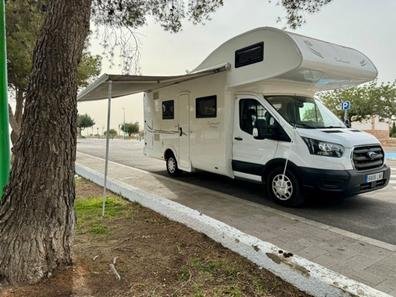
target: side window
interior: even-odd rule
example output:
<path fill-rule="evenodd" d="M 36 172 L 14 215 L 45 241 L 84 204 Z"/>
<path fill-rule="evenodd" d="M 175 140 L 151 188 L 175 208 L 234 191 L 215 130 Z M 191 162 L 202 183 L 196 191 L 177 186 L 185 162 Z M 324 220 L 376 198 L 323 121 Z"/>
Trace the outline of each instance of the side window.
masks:
<path fill-rule="evenodd" d="M 274 96 L 276 97 L 268 97 L 271 98 L 270 103 L 274 108 L 281 116 L 289 121 L 296 118 L 295 117 L 294 104 L 287 98 L 289 97 L 278 96 Z"/>
<path fill-rule="evenodd" d="M 162 102 L 162 118 L 163 120 L 174 119 L 174 100 L 168 100 Z"/>
<path fill-rule="evenodd" d="M 253 128 L 255 127 L 263 129 L 268 126 L 273 118 L 261 104 L 257 100 L 253 99 L 241 99 L 239 102 L 239 113 L 240 129 L 247 133 L 252 134 Z"/>
<path fill-rule="evenodd" d="M 213 95 L 215 96 L 211 96 L 196 98 L 196 118 L 215 118 L 217 115 L 217 96 Z"/>

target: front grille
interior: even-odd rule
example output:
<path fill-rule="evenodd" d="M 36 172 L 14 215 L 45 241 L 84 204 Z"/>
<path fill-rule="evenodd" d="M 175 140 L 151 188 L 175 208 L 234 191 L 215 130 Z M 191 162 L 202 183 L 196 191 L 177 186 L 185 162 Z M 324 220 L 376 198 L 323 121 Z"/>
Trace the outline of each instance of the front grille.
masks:
<path fill-rule="evenodd" d="M 356 170 L 365 170 L 377 168 L 382 166 L 384 162 L 384 153 L 380 145 L 372 145 L 371 146 L 367 146 L 355 147 L 353 151 L 353 158 L 354 166 Z"/>

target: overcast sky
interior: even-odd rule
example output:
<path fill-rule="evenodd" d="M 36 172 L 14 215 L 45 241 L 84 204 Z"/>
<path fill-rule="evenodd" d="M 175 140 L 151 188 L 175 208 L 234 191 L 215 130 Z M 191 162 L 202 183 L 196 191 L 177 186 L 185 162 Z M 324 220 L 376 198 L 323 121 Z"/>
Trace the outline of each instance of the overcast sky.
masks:
<path fill-rule="evenodd" d="M 283 28 L 285 23 L 276 23 L 277 18 L 285 15 L 284 9 L 274 4 L 278 1 L 258 0 L 225 0 L 222 8 L 212 15 L 212 20 L 203 25 L 193 25 L 185 22 L 182 33 L 173 34 L 163 31 L 160 26 L 152 22 L 138 31 L 141 46 L 140 50 L 141 54 L 140 66 L 142 75 L 167 75 L 184 74 L 186 70 L 192 70 L 212 51 L 222 43 L 236 35 L 258 27 L 269 26 Z M 307 23 L 294 32 L 358 49 L 368 56 L 378 68 L 380 81 L 392 81 L 396 79 L 396 0 L 334 0 L 331 4 L 327 5 L 317 14 L 307 16 Z M 137 122 L 143 123 L 143 94 L 113 100 L 111 126 L 116 129 L 123 120 L 123 108 L 125 108 L 126 122 Z M 107 104 L 104 100 L 99 102 L 80 103 L 78 107 L 80 113 L 87 113 L 93 117 L 97 124 L 93 129 L 95 133 L 105 127 Z M 111 68 L 107 61 L 103 60 L 102 73 L 121 73 L 121 68 L 116 66 Z M 96 40 L 92 40 L 91 53 L 100 54 L 104 51 Z"/>

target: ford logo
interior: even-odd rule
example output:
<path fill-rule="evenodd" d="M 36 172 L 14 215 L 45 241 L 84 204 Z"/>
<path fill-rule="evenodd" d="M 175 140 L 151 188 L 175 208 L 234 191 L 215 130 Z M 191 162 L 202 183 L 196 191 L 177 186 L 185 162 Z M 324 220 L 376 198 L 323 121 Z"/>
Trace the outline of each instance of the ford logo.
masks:
<path fill-rule="evenodd" d="M 367 153 L 368 157 L 372 160 L 377 159 L 379 156 L 380 155 L 375 152 L 371 152 L 373 151 Z"/>

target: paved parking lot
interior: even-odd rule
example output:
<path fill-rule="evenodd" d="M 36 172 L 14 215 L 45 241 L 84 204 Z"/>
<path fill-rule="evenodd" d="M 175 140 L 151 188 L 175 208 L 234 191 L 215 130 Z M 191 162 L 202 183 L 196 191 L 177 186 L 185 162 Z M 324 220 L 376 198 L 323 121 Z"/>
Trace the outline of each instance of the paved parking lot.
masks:
<path fill-rule="evenodd" d="M 342 201 L 337 201 L 331 197 L 311 199 L 304 207 L 296 209 L 284 208 L 277 205 L 265 197 L 263 190 L 260 186 L 252 183 L 234 180 L 221 176 L 204 172 L 198 172 L 190 174 L 185 174 L 178 179 L 180 181 L 197 185 L 255 203 L 260 204 L 334 227 L 391 244 L 396 245 L 396 161 L 387 161 L 392 168 L 392 179 L 388 187 L 382 190 L 362 195 Z M 142 153 L 143 143 L 119 140 L 112 140 L 110 146 L 110 160 L 115 162 L 163 175 L 167 175 L 164 162 L 146 157 Z M 79 139 L 77 151 L 104 159 L 105 145 L 104 139 Z"/>

